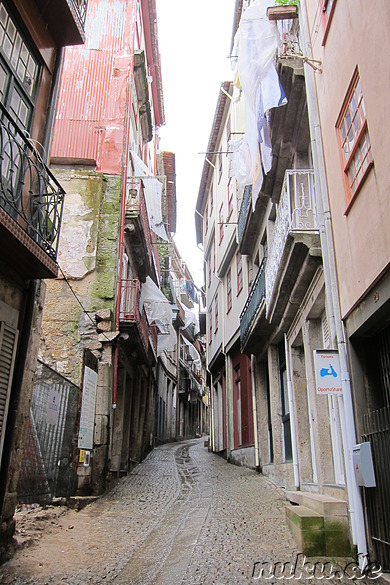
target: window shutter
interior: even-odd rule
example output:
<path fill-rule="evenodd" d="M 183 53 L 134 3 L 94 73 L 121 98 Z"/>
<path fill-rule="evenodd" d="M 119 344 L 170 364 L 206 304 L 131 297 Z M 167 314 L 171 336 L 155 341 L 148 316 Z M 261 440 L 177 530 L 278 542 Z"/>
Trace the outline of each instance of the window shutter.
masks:
<path fill-rule="evenodd" d="M 0 322 L 0 463 L 3 449 L 6 425 L 10 396 L 11 386 L 17 345 L 18 331 L 4 322 Z"/>

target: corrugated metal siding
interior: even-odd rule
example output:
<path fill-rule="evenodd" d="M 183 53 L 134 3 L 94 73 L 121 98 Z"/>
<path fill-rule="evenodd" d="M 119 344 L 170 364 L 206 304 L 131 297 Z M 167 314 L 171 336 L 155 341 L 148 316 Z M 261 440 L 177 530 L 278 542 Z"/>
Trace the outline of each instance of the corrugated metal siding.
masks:
<path fill-rule="evenodd" d="M 126 65 L 131 59 L 130 53 L 127 49 L 129 41 L 128 29 L 129 23 L 126 23 L 126 14 L 131 15 L 131 2 L 124 0 L 89 0 L 86 28 L 86 44 L 82 47 L 70 47 L 66 51 L 51 152 L 51 158 L 91 159 L 97 160 L 105 129 L 111 125 L 118 125 L 125 117 L 125 100 L 122 96 L 126 86 L 123 82 L 128 73 Z M 118 139 L 120 143 L 122 134 Z"/>

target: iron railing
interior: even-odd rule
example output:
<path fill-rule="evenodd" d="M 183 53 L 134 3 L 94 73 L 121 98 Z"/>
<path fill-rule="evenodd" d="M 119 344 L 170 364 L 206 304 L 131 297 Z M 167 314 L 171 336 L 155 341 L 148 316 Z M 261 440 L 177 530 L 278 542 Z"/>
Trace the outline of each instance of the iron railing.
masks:
<path fill-rule="evenodd" d="M 317 229 L 315 213 L 314 171 L 308 170 L 297 169 L 295 170 L 286 170 L 281 194 L 279 202 L 277 206 L 277 215 L 274 227 L 274 233 L 270 248 L 266 269 L 266 304 L 268 309 L 279 270 L 281 260 L 287 239 L 289 233 L 296 231 L 311 231 Z"/>
<path fill-rule="evenodd" d="M 247 217 L 251 207 L 252 195 L 252 185 L 248 185 L 244 188 L 243 199 L 240 208 L 239 212 L 237 230 L 238 241 L 240 245 L 243 238 L 245 227 Z"/>
<path fill-rule="evenodd" d="M 243 310 L 240 316 L 240 337 L 241 347 L 243 347 L 246 341 L 252 324 L 256 318 L 261 304 L 265 297 L 265 274 L 266 258 L 264 258 L 257 273 L 247 300 Z"/>
<path fill-rule="evenodd" d="M 70 0 L 73 6 L 79 20 L 80 24 L 84 31 L 85 27 L 86 17 L 88 4 L 88 0 Z"/>
<path fill-rule="evenodd" d="M 27 137 L 16 121 L 11 118 L 4 106 L 0 102 L 0 205 L 18 224 L 52 259 L 56 262 L 64 198 L 65 192 L 46 165 L 32 140 Z"/>
<path fill-rule="evenodd" d="M 303 54 L 301 46 L 302 45 L 300 37 L 299 24 L 299 19 L 294 19 L 292 20 L 289 19 L 285 20 L 278 20 L 277 25 L 281 41 L 281 43 L 278 49 L 277 57 L 282 60 L 292 58 L 302 57 Z"/>
<path fill-rule="evenodd" d="M 364 488 L 370 537 L 375 553 L 375 559 L 381 566 L 382 570 L 390 571 L 390 509 L 387 504 L 390 498 L 389 454 L 390 448 L 390 407 L 386 406 L 379 410 L 371 412 L 363 416 L 363 440 L 370 442 L 371 446 L 376 482 L 376 487 Z"/>
<path fill-rule="evenodd" d="M 148 350 L 149 338 L 149 333 L 150 329 L 145 309 L 142 305 L 141 300 L 141 294 L 140 283 L 138 279 L 122 279 L 121 284 L 120 309 L 120 322 L 125 323 L 133 323 L 137 326 L 146 354 Z"/>

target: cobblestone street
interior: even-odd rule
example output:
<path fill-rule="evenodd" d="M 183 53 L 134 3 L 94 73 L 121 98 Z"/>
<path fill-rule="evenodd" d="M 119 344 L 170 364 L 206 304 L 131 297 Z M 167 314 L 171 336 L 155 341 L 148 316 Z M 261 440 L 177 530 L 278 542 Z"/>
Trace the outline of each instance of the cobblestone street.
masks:
<path fill-rule="evenodd" d="M 205 448 L 203 439 L 162 446 L 156 449 L 128 477 L 121 479 L 111 492 L 79 512 L 71 510 L 60 516 L 53 530 L 44 533 L 38 543 L 17 552 L 14 558 L 0 568 L 0 584 L 5 585 L 45 584 L 78 585 L 109 583 L 117 585 L 197 585 L 204 584 L 223 585 L 256 583 L 252 576 L 254 563 L 268 561 L 276 562 L 294 560 L 297 551 L 285 520 L 284 493 L 266 478 L 252 470 L 231 465 Z"/>

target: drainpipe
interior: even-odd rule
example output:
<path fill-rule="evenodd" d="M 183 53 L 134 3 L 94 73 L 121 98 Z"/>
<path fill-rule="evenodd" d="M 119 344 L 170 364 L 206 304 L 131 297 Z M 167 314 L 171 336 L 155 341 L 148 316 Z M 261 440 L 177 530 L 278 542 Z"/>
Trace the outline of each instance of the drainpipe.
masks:
<path fill-rule="evenodd" d="M 57 51 L 55 64 L 53 74 L 53 79 L 51 87 L 48 107 L 44 134 L 43 139 L 43 151 L 42 156 L 46 164 L 49 159 L 49 152 L 54 123 L 54 121 L 60 85 L 64 58 L 64 48 L 62 47 Z"/>
<path fill-rule="evenodd" d="M 353 543 L 357 548 L 359 556 L 359 565 L 362 570 L 367 564 L 368 555 L 364 517 L 364 513 L 360 489 L 357 485 L 353 467 L 353 448 L 356 443 L 356 435 L 350 378 L 348 367 L 347 347 L 344 327 L 341 314 L 332 226 L 332 222 L 327 184 L 320 120 L 317 98 L 315 74 L 311 67 L 305 66 L 305 78 L 307 97 L 307 103 L 314 165 L 317 209 L 317 220 L 319 224 L 326 287 L 327 311 L 332 339 L 336 339 L 340 360 L 342 383 L 342 396 L 338 397 L 345 467 Z M 300 1 L 300 21 L 304 45 L 310 58 L 311 48 L 309 30 L 306 8 L 306 3 Z"/>
<path fill-rule="evenodd" d="M 129 155 L 130 127 L 132 100 L 132 93 L 134 73 L 134 57 L 135 35 L 135 10 L 138 0 L 133 0 L 132 5 L 132 11 L 130 24 L 131 30 L 130 58 L 129 81 L 127 92 L 127 98 L 123 153 L 122 180 L 119 239 L 118 260 L 117 287 L 117 292 L 115 310 L 115 330 L 119 331 L 119 324 L 122 281 L 122 270 L 123 266 L 122 261 L 124 246 L 124 233 L 125 215 L 127 175 Z M 112 408 L 116 410 L 117 402 L 118 378 L 118 369 L 119 347 L 117 342 L 114 347 L 113 360 L 113 376 L 112 399 Z"/>
<path fill-rule="evenodd" d="M 289 405 L 292 448 L 293 463 L 294 481 L 295 488 L 298 490 L 300 489 L 300 481 L 298 461 L 298 456 L 297 441 L 296 428 L 295 411 L 293 399 L 292 383 L 291 378 L 291 370 L 289 356 L 289 348 L 288 344 L 287 335 L 284 335 L 285 349 L 286 370 L 287 380 L 287 385 Z"/>

